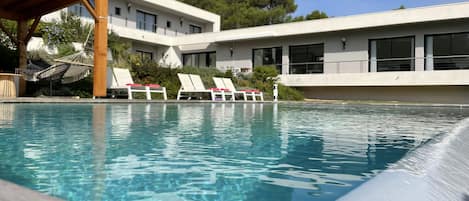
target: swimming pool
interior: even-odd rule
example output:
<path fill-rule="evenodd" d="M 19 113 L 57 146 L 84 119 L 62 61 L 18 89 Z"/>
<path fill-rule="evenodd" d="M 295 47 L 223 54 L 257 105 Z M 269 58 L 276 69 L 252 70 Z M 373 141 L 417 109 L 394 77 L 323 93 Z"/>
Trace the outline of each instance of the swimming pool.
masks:
<path fill-rule="evenodd" d="M 466 109 L 449 108 L 332 105 L 293 104 L 135 104 L 131 105 L 45 104 L 0 104 L 0 178 L 67 200 L 170 200 L 174 201 L 191 200 L 223 201 L 238 200 L 250 201 L 279 200 L 335 200 L 375 176 L 409 152 L 436 136 L 450 132 L 454 125 L 469 114 Z"/>

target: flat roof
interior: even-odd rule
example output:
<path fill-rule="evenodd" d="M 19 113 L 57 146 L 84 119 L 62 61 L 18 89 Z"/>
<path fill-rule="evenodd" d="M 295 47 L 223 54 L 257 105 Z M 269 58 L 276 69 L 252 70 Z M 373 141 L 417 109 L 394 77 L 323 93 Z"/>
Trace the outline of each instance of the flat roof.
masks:
<path fill-rule="evenodd" d="M 212 22 L 212 23 L 220 25 L 220 21 L 221 19 L 219 15 L 213 13 L 181 2 L 174 0 L 140 0 L 134 2 L 139 2 L 144 3 L 151 6 L 155 6 L 163 9 L 167 9 L 164 11 L 179 15 L 182 17 L 189 17 L 197 19 L 203 21 Z"/>
<path fill-rule="evenodd" d="M 44 15 L 51 12 L 73 4 L 80 1 L 78 0 L 0 0 L 0 18 L 10 19 L 11 20 L 22 20 L 33 19 L 36 17 Z"/>
<path fill-rule="evenodd" d="M 463 3 L 444 4 L 440 5 L 414 8 L 388 11 L 348 16 L 298 22 L 261 26 L 248 28 L 236 29 L 213 33 L 205 33 L 182 36 L 178 36 L 174 41 L 175 45 L 182 45 L 202 43 L 227 42 L 233 41 L 248 40 L 298 35 L 342 31 L 388 26 L 409 24 L 440 21 L 462 19 L 469 18 L 469 2 L 461 2 Z"/>

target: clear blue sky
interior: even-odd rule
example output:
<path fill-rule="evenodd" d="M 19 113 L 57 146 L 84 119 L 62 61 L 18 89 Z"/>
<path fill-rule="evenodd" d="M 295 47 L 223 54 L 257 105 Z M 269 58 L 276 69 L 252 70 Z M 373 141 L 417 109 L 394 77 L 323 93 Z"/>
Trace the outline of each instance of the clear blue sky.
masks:
<path fill-rule="evenodd" d="M 298 8 L 294 16 L 309 14 L 313 10 L 319 10 L 324 11 L 330 16 L 341 16 L 374 12 L 381 11 L 391 10 L 400 7 L 401 4 L 408 8 L 449 3 L 464 2 L 464 0 L 295 0 L 298 5 Z"/>

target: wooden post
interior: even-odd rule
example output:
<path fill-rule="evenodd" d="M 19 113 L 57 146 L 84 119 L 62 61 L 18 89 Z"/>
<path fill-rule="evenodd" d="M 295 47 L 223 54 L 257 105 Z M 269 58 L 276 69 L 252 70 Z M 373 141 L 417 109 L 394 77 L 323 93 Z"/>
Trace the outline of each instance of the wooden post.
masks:
<path fill-rule="evenodd" d="M 18 68 L 21 69 L 26 69 L 27 67 L 27 43 L 26 39 L 28 34 L 28 21 L 26 20 L 18 20 L 17 23 L 17 47 L 19 58 L 19 64 Z M 22 96 L 25 94 L 26 90 L 26 82 L 24 79 L 20 79 L 19 88 L 19 95 Z"/>
<path fill-rule="evenodd" d="M 106 97 L 107 77 L 106 71 L 107 69 L 107 42 L 108 4 L 108 0 L 95 0 L 95 12 L 97 16 L 95 20 L 94 48 L 94 64 L 93 97 Z"/>

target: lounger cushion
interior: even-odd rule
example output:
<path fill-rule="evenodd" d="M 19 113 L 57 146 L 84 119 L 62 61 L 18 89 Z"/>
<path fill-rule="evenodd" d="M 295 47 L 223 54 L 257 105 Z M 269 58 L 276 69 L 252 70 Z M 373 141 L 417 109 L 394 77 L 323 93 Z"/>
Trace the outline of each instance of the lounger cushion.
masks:
<path fill-rule="evenodd" d="M 140 84 L 132 84 L 128 83 L 130 84 L 126 84 L 126 86 L 137 87 L 141 87 L 144 85 Z"/>
<path fill-rule="evenodd" d="M 214 91 L 218 91 L 216 92 L 221 91 L 229 92 L 230 90 L 229 89 L 221 88 L 210 88 L 210 90 Z"/>
<path fill-rule="evenodd" d="M 152 88 L 160 88 L 162 87 L 158 84 L 146 84 L 145 86 Z"/>
<path fill-rule="evenodd" d="M 255 93 L 259 93 L 262 91 L 255 89 L 249 89 L 245 90 L 240 90 L 244 92 Z"/>

